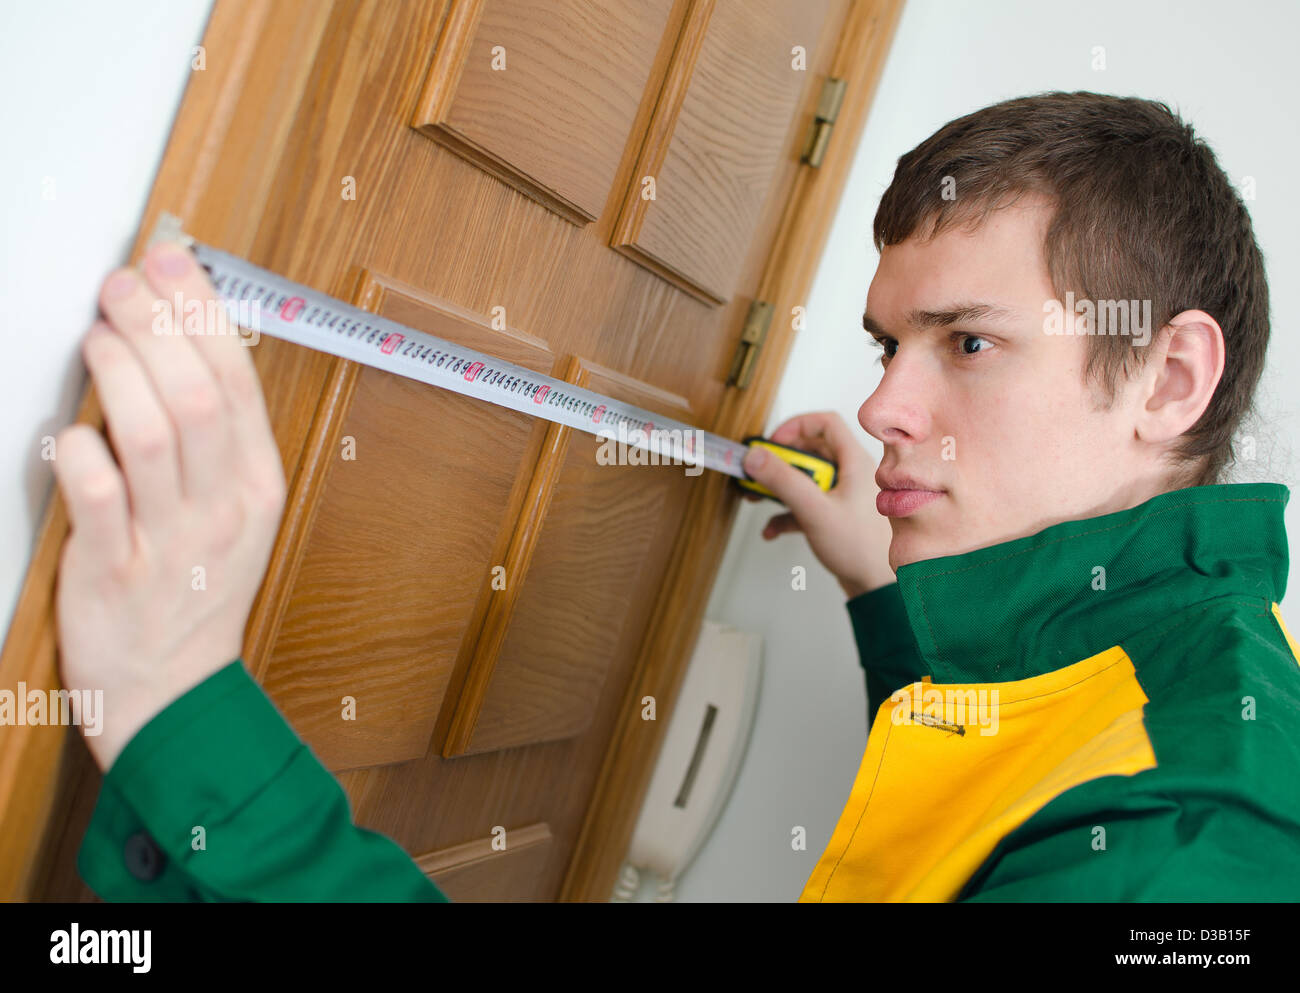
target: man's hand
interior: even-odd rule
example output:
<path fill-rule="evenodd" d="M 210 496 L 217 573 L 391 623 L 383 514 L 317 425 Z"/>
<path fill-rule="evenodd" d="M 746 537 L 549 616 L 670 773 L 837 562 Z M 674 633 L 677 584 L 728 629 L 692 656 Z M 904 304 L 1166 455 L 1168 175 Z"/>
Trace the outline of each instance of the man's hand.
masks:
<path fill-rule="evenodd" d="M 56 438 L 54 467 L 72 530 L 62 552 L 56 601 L 62 682 L 69 689 L 103 689 L 102 734 L 84 737 L 100 768 L 106 772 L 136 732 L 172 701 L 242 654 L 243 632 L 269 558 L 286 495 L 284 475 L 254 365 L 201 267 L 183 247 L 155 244 L 146 257 L 146 279 L 131 269 L 116 270 L 102 285 L 99 304 L 107 321 L 96 321 L 85 338 L 82 352 L 97 391 L 116 461 L 101 435 L 88 425 L 72 425 Z M 155 321 L 168 320 L 170 333 L 156 334 Z M 196 334 L 194 308 L 202 307 L 201 334 Z M 182 310 L 173 308 L 179 292 Z"/>
<path fill-rule="evenodd" d="M 802 531 L 819 560 L 835 575 L 843 590 L 850 598 L 896 581 L 887 559 L 893 532 L 888 520 L 876 510 L 875 499 L 879 489 L 874 480 L 876 465 L 867 451 L 853 438 L 844 420 L 835 412 L 816 412 L 794 417 L 781 424 L 770 436 L 770 441 L 814 452 L 838 463 L 837 484 L 828 492 L 824 492 L 804 473 L 759 448 L 751 449 L 743 461 L 747 474 L 773 492 L 790 510 L 772 517 L 762 533 L 767 541 L 787 532 Z M 760 500 L 758 495 L 746 494 L 747 499 Z"/>

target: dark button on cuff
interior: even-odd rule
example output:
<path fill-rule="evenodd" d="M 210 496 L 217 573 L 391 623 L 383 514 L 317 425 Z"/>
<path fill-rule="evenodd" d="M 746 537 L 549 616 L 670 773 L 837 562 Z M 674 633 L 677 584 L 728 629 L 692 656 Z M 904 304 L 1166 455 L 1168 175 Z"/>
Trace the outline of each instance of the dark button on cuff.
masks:
<path fill-rule="evenodd" d="M 145 832 L 139 832 L 127 838 L 124 851 L 125 864 L 132 876 L 139 880 L 147 882 L 154 880 L 161 874 L 166 863 L 166 858 L 150 835 Z"/>

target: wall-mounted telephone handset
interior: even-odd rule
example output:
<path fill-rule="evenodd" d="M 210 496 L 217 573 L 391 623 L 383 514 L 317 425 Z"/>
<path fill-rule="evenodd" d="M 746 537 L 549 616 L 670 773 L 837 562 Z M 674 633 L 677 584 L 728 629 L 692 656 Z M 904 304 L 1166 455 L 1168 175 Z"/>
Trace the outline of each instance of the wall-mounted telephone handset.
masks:
<path fill-rule="evenodd" d="M 658 902 L 671 901 L 677 880 L 700 850 L 725 806 L 747 749 L 761 684 L 761 637 L 705 620 L 684 680 L 613 898 L 617 902 L 628 902 L 638 890 L 641 870 L 650 872 L 659 878 Z"/>

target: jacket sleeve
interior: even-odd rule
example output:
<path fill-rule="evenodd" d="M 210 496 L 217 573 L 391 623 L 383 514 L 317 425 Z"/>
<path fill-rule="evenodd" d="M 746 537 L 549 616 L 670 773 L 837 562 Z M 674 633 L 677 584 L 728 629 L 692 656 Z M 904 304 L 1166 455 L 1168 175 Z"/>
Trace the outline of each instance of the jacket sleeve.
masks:
<path fill-rule="evenodd" d="M 103 778 L 100 793 L 77 858 L 78 872 L 90 888 L 106 901 L 257 901 L 261 902 L 374 901 L 451 902 L 400 847 L 385 835 L 355 826 L 346 794 L 237 659 L 168 705 L 132 738 Z"/>
<path fill-rule="evenodd" d="M 867 702 L 867 727 L 871 726 L 878 710 L 894 691 L 918 679 L 923 667 L 898 586 L 896 582 L 849 599 L 846 603 L 862 667 L 865 673 Z"/>

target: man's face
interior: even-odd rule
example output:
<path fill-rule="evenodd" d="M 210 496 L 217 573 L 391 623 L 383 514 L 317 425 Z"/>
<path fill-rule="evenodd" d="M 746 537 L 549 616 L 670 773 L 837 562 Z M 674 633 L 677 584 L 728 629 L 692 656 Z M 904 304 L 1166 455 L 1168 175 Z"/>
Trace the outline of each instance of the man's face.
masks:
<path fill-rule="evenodd" d="M 1101 411 L 1083 376 L 1089 338 L 1081 334 L 1046 334 L 1044 302 L 1056 298 L 1041 253 L 1051 207 L 1026 196 L 1015 206 L 993 212 L 973 234 L 959 225 L 924 243 L 915 238 L 884 249 L 867 297 L 866 322 L 885 346 L 883 380 L 859 410 L 859 423 L 885 446 L 878 476 L 883 491 L 877 507 L 890 518 L 893 534 L 889 558 L 891 568 L 924 559 L 964 552 L 1031 534 L 1060 521 L 1089 517 L 1135 505 L 1151 468 L 1141 462 L 1125 388 L 1110 411 Z M 1005 314 L 931 316 L 926 327 L 922 313 L 958 312 L 981 305 L 1004 310 Z M 913 487 L 939 491 L 938 495 L 906 492 L 908 476 Z M 1073 317 L 1067 310 L 1063 323 L 1071 329 Z"/>

